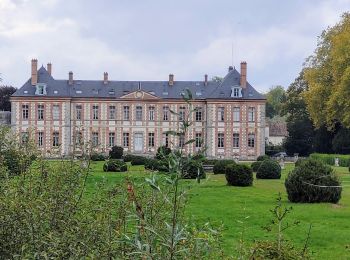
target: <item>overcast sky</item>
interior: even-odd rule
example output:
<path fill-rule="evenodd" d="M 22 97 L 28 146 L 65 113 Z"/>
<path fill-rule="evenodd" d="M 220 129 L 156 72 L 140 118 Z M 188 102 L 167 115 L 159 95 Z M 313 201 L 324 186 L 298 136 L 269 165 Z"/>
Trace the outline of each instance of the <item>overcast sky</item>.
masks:
<path fill-rule="evenodd" d="M 342 13 L 350 10 L 350 0 L 226 0 L 101 0 L 97 1 L 87 0 L 0 0 L 0 71 L 3 84 L 9 84 L 20 88 L 30 76 L 30 59 L 37 58 L 40 66 L 52 61 L 54 78 L 63 79 L 68 78 L 68 72 L 72 70 L 76 79 L 102 79 L 104 70 L 108 72 L 111 80 L 167 80 L 169 72 L 175 74 L 175 80 L 202 80 L 204 74 L 222 76 L 226 74 L 228 66 L 232 64 L 238 68 L 240 61 L 245 60 L 248 64 L 248 81 L 260 91 L 265 92 L 273 85 L 288 86 L 298 74 L 306 57 L 310 55 L 316 47 L 318 35 L 328 26 L 333 25 L 339 20 Z"/>

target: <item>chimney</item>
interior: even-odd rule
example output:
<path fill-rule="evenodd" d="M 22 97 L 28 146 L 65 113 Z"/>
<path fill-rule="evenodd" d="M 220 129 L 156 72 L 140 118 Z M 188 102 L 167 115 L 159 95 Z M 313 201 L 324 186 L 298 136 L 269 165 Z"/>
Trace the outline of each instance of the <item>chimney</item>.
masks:
<path fill-rule="evenodd" d="M 106 72 L 104 72 L 104 77 L 103 82 L 104 84 L 108 84 L 108 73 Z"/>
<path fill-rule="evenodd" d="M 32 59 L 31 62 L 31 83 L 34 87 L 37 84 L 38 80 L 37 64 L 37 59 Z"/>
<path fill-rule="evenodd" d="M 208 84 L 208 76 L 206 73 L 204 76 L 204 85 L 207 86 Z"/>
<path fill-rule="evenodd" d="M 71 70 L 69 73 L 69 79 L 68 83 L 69 85 L 73 85 L 73 73 Z"/>
<path fill-rule="evenodd" d="M 50 76 L 52 75 L 52 65 L 53 64 L 49 63 L 47 65 L 47 70 Z"/>
<path fill-rule="evenodd" d="M 242 63 L 241 61 L 241 71 L 240 80 L 240 84 L 242 88 L 246 88 L 247 82 L 247 64 L 244 60 Z"/>
<path fill-rule="evenodd" d="M 168 81 L 169 86 L 173 86 L 174 84 L 174 75 L 173 74 L 169 74 L 169 83 Z"/>
<path fill-rule="evenodd" d="M 229 72 L 233 70 L 233 67 L 231 66 L 229 66 L 228 71 Z"/>

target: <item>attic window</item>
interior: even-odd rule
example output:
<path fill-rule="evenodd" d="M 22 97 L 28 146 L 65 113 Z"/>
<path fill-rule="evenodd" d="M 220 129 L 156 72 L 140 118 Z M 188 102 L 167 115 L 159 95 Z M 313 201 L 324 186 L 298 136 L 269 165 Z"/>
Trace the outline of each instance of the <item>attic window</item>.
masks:
<path fill-rule="evenodd" d="M 202 94 L 202 92 L 201 91 L 197 91 L 196 94 L 197 96 L 201 96 Z"/>
<path fill-rule="evenodd" d="M 94 89 L 92 90 L 93 94 L 97 95 L 98 94 L 98 90 Z"/>
<path fill-rule="evenodd" d="M 47 94 L 46 89 L 46 84 L 37 84 L 36 87 L 35 95 L 45 95 Z"/>
<path fill-rule="evenodd" d="M 242 88 L 238 86 L 235 86 L 231 88 L 231 97 L 233 98 L 237 98 L 242 97 Z"/>
<path fill-rule="evenodd" d="M 248 97 L 252 97 L 253 95 L 254 94 L 250 91 L 248 95 L 250 96 Z"/>
<path fill-rule="evenodd" d="M 109 95 L 114 95 L 115 93 L 115 91 L 113 90 L 109 90 Z"/>
<path fill-rule="evenodd" d="M 168 95 L 168 92 L 164 91 L 163 94 L 164 95 Z"/>
<path fill-rule="evenodd" d="M 54 90 L 54 94 L 58 94 L 58 91 L 56 90 Z"/>
<path fill-rule="evenodd" d="M 198 86 L 201 84 L 198 82 L 196 82 L 195 85 Z"/>
<path fill-rule="evenodd" d="M 82 94 L 82 91 L 80 90 L 76 90 L 76 94 Z"/>
<path fill-rule="evenodd" d="M 123 92 L 124 96 L 125 95 L 129 93 L 129 91 L 125 90 Z"/>
<path fill-rule="evenodd" d="M 28 91 L 26 90 L 24 90 L 24 94 L 28 94 Z"/>

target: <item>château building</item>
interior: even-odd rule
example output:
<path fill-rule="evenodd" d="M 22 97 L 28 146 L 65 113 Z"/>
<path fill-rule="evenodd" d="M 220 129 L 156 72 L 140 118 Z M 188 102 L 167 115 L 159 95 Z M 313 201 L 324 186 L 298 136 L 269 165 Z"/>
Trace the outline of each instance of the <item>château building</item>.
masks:
<path fill-rule="evenodd" d="M 51 63 L 38 69 L 38 61 L 34 58 L 31 62 L 31 78 L 11 96 L 12 107 L 11 124 L 13 128 L 25 140 L 31 132 L 40 148 L 48 157 L 53 149 L 59 150 L 63 156 L 71 153 L 75 143 L 89 140 L 101 152 L 107 152 L 113 145 L 123 146 L 126 153 L 154 154 L 159 146 L 165 145 L 171 147 L 182 145 L 183 139 L 167 135 L 166 131 L 177 129 L 180 123 L 181 118 L 187 115 L 188 109 L 182 98 L 185 89 L 189 89 L 193 95 L 193 106 L 197 109 L 191 119 L 193 123 L 185 139 L 196 139 L 196 141 L 185 148 L 189 154 L 206 145 L 207 157 L 225 158 L 254 159 L 258 156 L 264 154 L 265 144 L 265 98 L 254 89 L 247 81 L 247 62 L 240 63 L 240 72 L 230 66 L 227 75 L 220 81 L 209 80 L 206 74 L 202 80 L 186 81 L 176 81 L 172 73 L 166 81 L 116 81 L 108 79 L 108 73 L 104 72 L 102 80 L 82 80 L 74 78 L 73 72 L 69 72 L 68 79 L 53 79 Z M 179 116 L 174 115 L 170 110 L 178 112 Z"/>

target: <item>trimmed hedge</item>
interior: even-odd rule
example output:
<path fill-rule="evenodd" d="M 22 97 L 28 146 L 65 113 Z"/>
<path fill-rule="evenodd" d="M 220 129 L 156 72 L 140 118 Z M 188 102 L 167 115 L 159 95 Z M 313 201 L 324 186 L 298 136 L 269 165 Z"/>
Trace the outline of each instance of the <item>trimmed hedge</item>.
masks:
<path fill-rule="evenodd" d="M 94 161 L 103 161 L 108 158 L 102 153 L 93 153 L 91 156 L 91 160 Z"/>
<path fill-rule="evenodd" d="M 281 168 L 279 164 L 275 161 L 271 160 L 264 160 L 266 161 L 262 161 L 262 162 L 258 170 L 257 169 L 256 178 L 259 179 L 280 179 L 281 177 Z"/>
<path fill-rule="evenodd" d="M 253 174 L 252 170 L 249 166 L 240 164 L 230 164 L 225 167 L 225 176 L 228 184 L 234 186 L 252 186 L 253 182 Z"/>
<path fill-rule="evenodd" d="M 285 181 L 285 185 L 288 195 L 288 199 L 292 202 L 314 203 L 325 202 L 337 203 L 341 197 L 342 187 L 336 187 L 341 185 L 338 178 L 331 167 L 318 160 L 312 159 L 303 160 L 298 167 L 294 168 L 288 175 Z"/>
<path fill-rule="evenodd" d="M 109 152 L 109 157 L 112 159 L 122 159 L 123 157 L 124 150 L 123 147 L 117 146 L 113 146 Z"/>
<path fill-rule="evenodd" d="M 171 149 L 168 147 L 164 146 L 160 146 L 157 150 L 156 157 L 156 159 L 160 160 L 162 159 L 171 153 Z"/>
<path fill-rule="evenodd" d="M 261 155 L 257 157 L 257 161 L 261 161 L 268 160 L 271 158 L 267 155 Z"/>
<path fill-rule="evenodd" d="M 213 169 L 213 173 L 216 174 L 225 174 L 225 167 L 230 164 L 236 164 L 234 160 L 218 160 L 214 165 Z"/>
<path fill-rule="evenodd" d="M 127 171 L 127 166 L 125 162 L 115 159 L 111 159 L 104 163 L 103 167 L 103 171 L 106 172 L 123 172 Z"/>
<path fill-rule="evenodd" d="M 145 165 L 147 160 L 148 160 L 148 158 L 141 156 L 133 156 L 131 160 L 131 165 Z"/>
<path fill-rule="evenodd" d="M 335 164 L 335 158 L 339 158 L 339 166 L 344 167 L 349 167 L 350 165 L 350 155 L 332 154 L 324 154 L 314 153 L 310 155 L 311 160 L 312 159 L 315 159 L 321 161 L 326 164 L 334 166 Z"/>
<path fill-rule="evenodd" d="M 158 160 L 150 158 L 146 160 L 144 165 L 145 167 L 145 169 L 149 170 L 154 171 L 158 170 L 159 165 Z"/>
<path fill-rule="evenodd" d="M 258 168 L 259 169 L 262 162 L 263 161 L 256 161 L 251 164 L 251 169 L 252 167 L 253 172 L 257 172 Z"/>
<path fill-rule="evenodd" d="M 185 166 L 186 168 L 182 177 L 185 179 L 197 179 L 198 177 L 201 179 L 205 179 L 206 177 L 203 166 L 200 162 L 196 161 L 192 161 L 187 165 Z M 199 171 L 199 177 L 198 174 L 198 169 Z"/>

